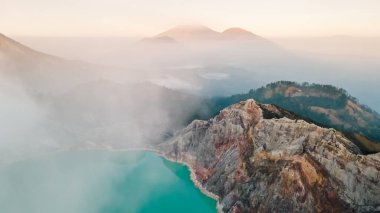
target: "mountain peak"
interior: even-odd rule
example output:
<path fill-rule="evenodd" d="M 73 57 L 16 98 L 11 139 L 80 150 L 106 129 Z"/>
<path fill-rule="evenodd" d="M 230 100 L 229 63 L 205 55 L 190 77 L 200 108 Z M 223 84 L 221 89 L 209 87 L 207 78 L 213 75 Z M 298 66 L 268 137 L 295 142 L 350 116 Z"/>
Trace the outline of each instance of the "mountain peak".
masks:
<path fill-rule="evenodd" d="M 203 39 L 205 40 L 210 39 L 214 39 L 219 36 L 220 33 L 202 25 L 179 25 L 159 34 L 155 37 L 162 37 L 167 36 L 165 37 L 170 37 L 176 40 L 188 40 Z"/>
<path fill-rule="evenodd" d="M 230 38 L 243 38 L 245 39 L 250 38 L 255 39 L 259 37 L 253 33 L 247 30 L 241 28 L 235 27 L 231 28 L 229 28 L 222 32 L 222 35 L 226 36 Z"/>
<path fill-rule="evenodd" d="M 325 85 L 304 83 L 300 84 L 295 82 L 287 81 L 279 81 L 265 86 L 255 90 L 251 90 L 247 93 L 226 98 L 219 102 L 224 104 L 217 109 L 223 108 L 237 101 L 244 100 L 248 98 L 253 98 L 261 103 L 274 104 L 278 106 L 300 115 L 307 115 L 307 118 L 317 123 L 330 128 L 334 128 L 342 132 L 356 144 L 359 146 L 364 153 L 374 153 L 380 151 L 380 130 L 380 115 L 368 107 L 361 104 L 357 99 L 353 97 L 344 90 L 330 85 Z"/>
<path fill-rule="evenodd" d="M 226 40 L 233 39 L 231 40 L 240 39 L 244 40 L 251 39 L 256 39 L 261 38 L 250 31 L 240 28 L 236 27 L 226 29 L 225 31 L 221 32 L 216 31 L 206 26 L 202 25 L 179 25 L 174 27 L 155 36 L 154 38 L 167 37 L 171 38 L 178 41 L 195 40 Z"/>
<path fill-rule="evenodd" d="M 250 212 L 256 210 L 263 212 L 268 209 L 275 212 L 285 209 L 289 212 L 373 212 L 378 208 L 379 187 L 377 183 L 377 178 L 380 174 L 380 155 L 362 155 L 358 147 L 340 133 L 332 129 L 323 128 L 303 120 L 289 118 L 277 107 L 273 105 L 262 105 L 252 100 L 246 100 L 230 106 L 224 109 L 215 117 L 209 120 L 196 120 L 159 146 L 165 157 L 184 163 L 190 167 L 193 179 L 203 192 L 217 199 L 220 212 Z"/>

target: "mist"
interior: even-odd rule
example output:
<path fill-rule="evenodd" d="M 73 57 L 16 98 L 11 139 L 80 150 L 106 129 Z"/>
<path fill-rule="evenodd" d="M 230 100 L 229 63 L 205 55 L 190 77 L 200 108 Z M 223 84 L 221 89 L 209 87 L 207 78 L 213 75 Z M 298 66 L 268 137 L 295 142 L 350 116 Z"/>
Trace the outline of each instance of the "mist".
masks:
<path fill-rule="evenodd" d="M 204 110 L 201 104 L 202 98 L 231 95 L 245 92 L 279 80 L 331 84 L 345 89 L 362 103 L 380 112 L 380 98 L 377 92 L 380 63 L 378 59 L 380 40 L 375 38 L 358 38 L 346 37 L 275 39 L 260 38 L 252 40 L 233 39 L 229 40 L 194 40 L 190 39 L 164 40 L 133 38 L 71 38 L 17 37 L 18 41 L 40 52 L 26 51 L 18 43 L 6 46 L 12 54 L 3 53 L 2 68 L 3 77 L 1 84 L 14 90 L 2 89 L 1 93 L 4 104 L 2 108 L 2 117 L 7 118 L 13 117 L 12 122 L 3 119 L 6 133 L 2 135 L 8 147 L 13 144 L 17 147 L 28 147 L 16 145 L 26 137 L 29 131 L 38 143 L 66 149 L 143 147 L 151 143 L 156 143 L 186 125 L 195 112 Z M 15 47 L 21 50 L 14 51 Z"/>
<path fill-rule="evenodd" d="M 54 140 L 46 131 L 46 112 L 43 106 L 37 102 L 26 93 L 20 82 L 16 82 L 9 80 L 5 80 L 4 76 L 0 82 L 0 97 L 1 101 L 0 114 L 0 165 L 5 162 L 11 161 L 15 159 L 23 158 L 37 152 L 54 147 Z"/>
<path fill-rule="evenodd" d="M 331 84 L 345 89 L 362 103 L 380 112 L 379 95 L 376 91 L 380 74 L 378 70 L 380 66 L 379 57 L 380 39 L 343 36 L 331 36 L 333 37 L 297 38 L 273 38 L 256 41 L 209 41 L 195 41 L 187 40 L 183 41 L 167 42 L 154 41 L 148 42 L 138 38 L 52 38 L 20 37 L 19 39 L 34 48 L 46 52 L 75 60 L 81 60 L 110 67 L 121 69 L 118 73 L 108 74 L 106 78 L 119 83 L 147 81 L 173 89 L 178 89 L 193 94 L 204 96 L 222 96 L 245 92 L 253 88 L 257 88 L 271 82 L 279 80 L 288 80 L 302 82 L 310 82 L 324 84 Z"/>
<path fill-rule="evenodd" d="M 24 165 L 29 159 L 34 160 L 59 151 L 76 150 L 117 150 L 145 148 L 160 142 L 172 135 L 190 122 L 195 113 L 205 111 L 201 99 L 218 96 L 227 96 L 248 91 L 279 80 L 331 84 L 345 89 L 363 103 L 380 113 L 380 95 L 378 91 L 378 78 L 380 80 L 379 39 L 354 39 L 342 43 L 323 38 L 315 39 L 284 39 L 234 40 L 230 41 L 218 40 L 179 40 L 174 42 L 146 41 L 141 38 L 58 38 L 18 37 L 18 41 L 40 52 L 27 51 L 20 45 L 9 44 L 12 54 L 5 51 L 1 52 L 0 111 L 0 164 L 7 165 L 14 161 Z M 89 209 L 84 202 L 92 202 L 98 198 L 90 197 L 95 189 L 105 193 L 109 190 L 108 180 L 117 179 L 122 175 L 114 170 L 113 165 L 102 164 L 101 169 L 94 171 L 81 171 L 81 165 L 76 165 L 75 161 L 65 162 L 49 162 L 41 161 L 40 173 L 36 174 L 27 170 L 25 174 L 32 179 L 19 181 L 25 185 L 25 197 L 19 199 L 29 201 L 29 206 L 49 200 L 58 188 L 50 187 L 60 182 L 69 183 L 67 188 L 63 187 L 59 198 L 73 204 L 68 210 L 64 202 L 53 203 L 45 208 L 36 205 L 33 212 L 40 212 L 48 209 L 56 212 L 54 206 L 63 208 L 62 212 L 98 212 L 101 206 L 101 202 Z M 9 173 L 0 177 L 0 201 L 8 202 L 7 193 L 14 189 L 12 177 L 20 174 Z M 41 197 L 32 198 L 34 192 L 44 185 Z M 16 203 L 7 204 L 7 208 L 21 212 L 27 209 L 15 209 Z M 88 181 L 77 180 L 76 175 L 85 177 Z M 83 196 L 90 200 L 82 201 Z"/>

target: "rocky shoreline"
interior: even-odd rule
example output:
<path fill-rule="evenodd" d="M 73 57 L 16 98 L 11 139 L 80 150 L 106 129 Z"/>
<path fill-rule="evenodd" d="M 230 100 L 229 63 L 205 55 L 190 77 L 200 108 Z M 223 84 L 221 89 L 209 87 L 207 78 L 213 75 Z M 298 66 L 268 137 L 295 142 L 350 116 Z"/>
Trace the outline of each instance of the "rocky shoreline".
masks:
<path fill-rule="evenodd" d="M 205 195 L 217 201 L 216 211 L 229 213 L 254 212 L 375 212 L 380 211 L 380 153 L 369 155 L 363 155 L 358 147 L 336 130 L 323 128 L 295 117 L 291 119 L 283 115 L 281 111 L 276 106 L 260 105 L 251 99 L 228 107 L 221 111 L 219 115 L 207 121 L 196 120 L 167 140 L 159 144 L 152 145 L 146 144 L 140 147 L 129 148 L 101 147 L 82 147 L 77 150 L 104 150 L 120 152 L 125 151 L 148 151 L 153 152 L 167 160 L 186 166 L 190 172 L 190 177 L 195 186 Z"/>
<path fill-rule="evenodd" d="M 153 152 L 159 156 L 169 161 L 177 163 L 186 166 L 190 172 L 190 178 L 191 180 L 198 189 L 205 195 L 217 201 L 217 205 L 216 208 L 218 212 L 222 212 L 222 208 L 221 208 L 219 200 L 219 196 L 209 191 L 204 187 L 202 185 L 196 177 L 195 172 L 193 166 L 186 162 L 172 158 L 167 155 L 163 152 L 153 147 L 146 148 L 141 147 L 141 148 L 120 149 L 109 149 L 108 151 L 122 152 L 123 151 L 144 151 Z"/>
<path fill-rule="evenodd" d="M 231 106 L 221 111 L 219 115 L 207 121 L 196 120 L 168 140 L 157 147 L 161 154 L 167 159 L 187 165 L 191 172 L 193 181 L 205 194 L 213 196 L 218 199 L 218 211 L 227 213 L 254 212 L 373 212 L 380 211 L 380 153 L 369 155 L 362 155 L 360 149 L 342 134 L 334 129 L 327 129 L 295 117 L 289 118 L 275 106 L 257 104 L 254 100 L 248 100 Z"/>
<path fill-rule="evenodd" d="M 153 147 L 141 147 L 137 148 L 130 148 L 122 149 L 108 148 L 107 151 L 117 152 L 130 151 L 144 151 L 153 152 L 159 156 L 169 161 L 177 163 L 186 166 L 190 172 L 190 178 L 191 180 L 198 189 L 205 195 L 217 201 L 217 205 L 216 208 L 218 212 L 222 212 L 222 208 L 221 208 L 219 200 L 219 196 L 209 191 L 204 187 L 202 185 L 199 180 L 197 180 L 193 166 L 188 163 L 187 162 L 172 158 L 160 150 Z M 88 149 L 82 149 L 85 150 L 104 150 L 102 149 L 91 149 L 86 148 Z"/>
<path fill-rule="evenodd" d="M 153 152 L 159 156 L 169 161 L 177 163 L 186 166 L 190 172 L 190 178 L 191 180 L 198 189 L 205 195 L 217 201 L 217 205 L 216 208 L 217 212 L 222 212 L 222 208 L 221 208 L 219 200 L 220 200 L 219 196 L 209 191 L 204 187 L 202 185 L 198 179 L 197 179 L 195 174 L 196 174 L 194 169 L 193 166 L 188 163 L 187 162 L 172 158 L 161 151 L 155 148 L 151 147 L 147 148 L 141 148 L 121 149 L 109 149 L 108 151 L 122 152 L 123 151 L 144 151 Z"/>
<path fill-rule="evenodd" d="M 217 205 L 216 208 L 218 212 L 222 212 L 222 208 L 221 208 L 219 200 L 221 198 L 215 194 L 209 191 L 204 187 L 202 185 L 199 180 L 197 180 L 195 173 L 195 171 L 189 163 L 183 161 L 177 160 L 166 155 L 160 151 L 156 150 L 155 153 L 164 158 L 167 160 L 183 165 L 187 167 L 190 172 L 190 178 L 196 187 L 205 195 L 217 201 Z"/>

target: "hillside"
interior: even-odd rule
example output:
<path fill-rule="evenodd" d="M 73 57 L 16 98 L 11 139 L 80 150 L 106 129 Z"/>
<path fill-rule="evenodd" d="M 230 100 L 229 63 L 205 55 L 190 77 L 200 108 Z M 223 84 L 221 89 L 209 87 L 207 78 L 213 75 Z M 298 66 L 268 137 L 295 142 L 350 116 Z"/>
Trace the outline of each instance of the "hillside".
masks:
<path fill-rule="evenodd" d="M 37 51 L 18 42 L 0 33 L 0 77 L 10 79 L 17 82 L 21 82 L 26 91 L 33 93 L 41 94 L 55 94 L 63 92 L 82 83 L 107 77 L 111 73 L 121 72 L 121 70 L 113 68 L 77 61 L 73 61 L 64 59 Z"/>
<path fill-rule="evenodd" d="M 200 25 L 180 25 L 169 29 L 153 37 L 157 39 L 162 38 L 171 38 L 178 41 L 210 41 L 214 40 L 215 41 L 238 40 L 264 40 L 264 39 L 247 30 L 240 28 L 235 27 L 233 28 L 229 28 L 221 32 L 216 31 L 206 26 Z"/>
<path fill-rule="evenodd" d="M 181 26 L 176 26 L 161 33 L 156 36 L 157 37 L 168 37 L 172 38 L 176 40 L 189 40 L 200 39 L 211 40 L 217 38 L 220 34 L 220 33 L 209 28 L 205 26 L 199 25 L 179 25 Z"/>
<path fill-rule="evenodd" d="M 255 90 L 251 90 L 245 94 L 240 94 L 227 97 L 212 99 L 207 105 L 213 110 L 214 115 L 225 107 L 243 100 L 251 98 L 266 104 L 274 104 L 293 112 L 303 117 L 308 118 L 323 126 L 336 129 L 343 132 L 352 139 L 364 150 L 369 153 L 380 151 L 380 145 L 373 142 L 380 142 L 380 115 L 366 106 L 360 104 L 357 99 L 351 96 L 344 90 L 329 85 L 309 84 L 308 83 L 300 84 L 294 82 L 280 81 Z"/>
<path fill-rule="evenodd" d="M 233 105 L 223 110 L 215 117 L 208 120 L 196 120 L 158 147 L 162 154 L 170 159 L 188 164 L 192 171 L 192 177 L 199 187 L 217 199 L 219 212 L 228 212 L 232 213 L 243 212 L 374 212 L 379 210 L 380 188 L 379 189 L 380 153 L 369 155 L 363 155 L 355 144 L 338 132 L 332 129 L 326 129 L 299 119 L 295 116 L 273 105 L 261 105 L 252 100 L 248 100 Z"/>
<path fill-rule="evenodd" d="M 225 38 L 232 39 L 259 39 L 262 38 L 249 31 L 241 28 L 229 28 L 222 32 L 222 34 Z"/>

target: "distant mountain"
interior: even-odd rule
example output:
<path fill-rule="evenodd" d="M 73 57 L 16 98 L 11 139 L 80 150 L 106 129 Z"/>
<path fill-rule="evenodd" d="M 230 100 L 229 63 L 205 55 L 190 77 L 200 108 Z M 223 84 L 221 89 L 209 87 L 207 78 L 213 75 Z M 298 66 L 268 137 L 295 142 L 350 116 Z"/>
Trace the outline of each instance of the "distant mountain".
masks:
<path fill-rule="evenodd" d="M 222 32 L 218 32 L 208 27 L 201 25 L 181 25 L 172 28 L 157 35 L 151 38 L 159 38 L 163 37 L 167 38 L 171 38 L 178 41 L 197 41 L 220 40 L 247 40 L 260 39 L 262 38 L 256 35 L 251 32 L 241 28 L 230 28 Z"/>
<path fill-rule="evenodd" d="M 261 37 L 256 35 L 253 33 L 244 29 L 240 28 L 229 28 L 222 32 L 223 37 L 230 39 L 261 39 Z"/>
<path fill-rule="evenodd" d="M 380 151 L 380 115 L 366 106 L 360 104 L 355 98 L 351 96 L 344 90 L 329 85 L 309 84 L 308 83 L 300 84 L 294 82 L 280 81 L 255 90 L 251 90 L 245 94 L 234 95 L 229 97 L 220 98 L 216 98 L 212 100 L 209 107 L 214 110 L 214 115 L 225 107 L 238 102 L 249 98 L 253 98 L 258 101 L 269 104 L 274 104 L 297 114 L 305 118 L 308 118 L 322 126 L 334 128 L 345 133 L 347 137 L 351 138 L 364 151 L 370 153 Z"/>
<path fill-rule="evenodd" d="M 220 33 L 209 28 L 205 26 L 199 25 L 181 25 L 172 28 L 155 36 L 156 37 L 162 37 L 164 36 L 172 38 L 176 40 L 209 40 L 218 39 L 220 35 Z"/>
<path fill-rule="evenodd" d="M 34 65 L 44 63 L 54 63 L 60 60 L 59 58 L 42 53 L 32 49 L 0 33 L 0 72 L 4 73 L 5 72 L 14 72 L 14 70 L 29 69 L 33 69 Z"/>
<path fill-rule="evenodd" d="M 203 192 L 215 198 L 218 202 L 218 210 L 223 213 L 242 212 L 377 212 L 379 208 L 380 187 L 379 183 L 380 167 L 380 153 L 369 155 L 363 155 L 355 144 L 334 129 L 329 129 L 307 122 L 276 106 L 260 104 L 251 99 L 234 104 L 222 110 L 219 114 L 208 120 L 196 120 L 169 139 L 158 146 L 160 153 L 172 160 L 184 163 L 191 168 L 191 177 Z"/>
<path fill-rule="evenodd" d="M 0 49 L 1 59 L 3 60 L 30 59 L 48 59 L 52 60 L 57 59 L 57 58 L 34 50 L 26 46 L 25 46 L 18 42 L 0 33 Z"/>
<path fill-rule="evenodd" d="M 0 75 L 14 80 L 21 81 L 26 90 L 38 93 L 60 93 L 77 85 L 85 82 L 98 79 L 104 77 L 105 73 L 114 71 L 112 68 L 91 64 L 79 61 L 73 61 L 67 60 L 40 52 L 32 49 L 0 33 Z"/>
<path fill-rule="evenodd" d="M 200 64 L 206 66 L 217 66 L 231 64 L 243 67 L 264 66 L 264 62 L 270 64 L 264 68 L 269 69 L 274 66 L 283 67 L 283 61 L 290 65 L 289 59 L 298 61 L 294 55 L 283 49 L 274 43 L 247 30 L 239 28 L 232 28 L 228 29 L 223 32 L 219 32 L 202 25 L 181 25 L 169 29 L 156 35 L 139 40 L 126 48 L 121 48 L 98 59 L 114 66 L 126 67 L 131 65 L 143 67 L 149 64 L 158 64 L 167 67 L 178 67 L 190 64 Z M 275 59 L 279 63 L 272 63 Z"/>

